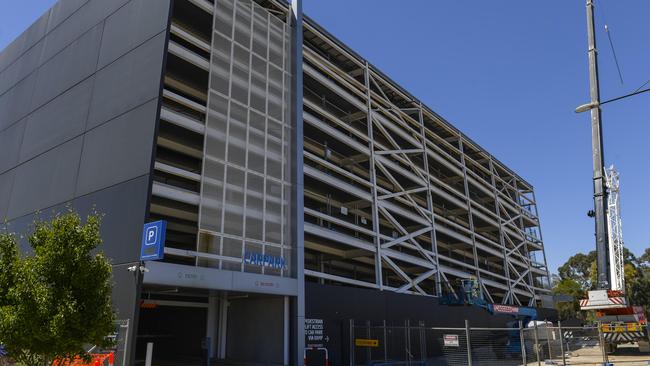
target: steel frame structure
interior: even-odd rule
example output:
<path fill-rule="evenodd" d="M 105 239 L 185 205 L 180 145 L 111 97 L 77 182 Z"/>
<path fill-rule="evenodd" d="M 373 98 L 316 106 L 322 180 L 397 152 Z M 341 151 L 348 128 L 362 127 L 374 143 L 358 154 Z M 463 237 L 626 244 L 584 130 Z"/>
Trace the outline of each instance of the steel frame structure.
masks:
<path fill-rule="evenodd" d="M 532 306 L 540 296 L 549 292 L 548 275 L 535 198 L 532 186 L 391 80 L 312 21 L 307 20 L 304 33 L 305 209 L 305 274 L 308 279 L 423 295 L 439 296 L 454 278 L 477 277 L 489 301 Z M 535 259 L 534 252 L 541 252 L 541 262 Z"/>
<path fill-rule="evenodd" d="M 533 187 L 441 117 L 306 16 L 303 23 L 304 215 L 304 274 L 306 280 L 437 297 L 451 289 L 454 279 L 476 277 L 489 301 L 530 306 L 549 292 L 549 277 Z M 201 193 L 198 187 L 204 156 L 205 117 L 208 112 L 207 90 L 194 80 L 194 75 L 207 75 L 211 27 L 203 37 L 197 25 L 184 24 L 180 18 L 172 20 L 169 53 L 178 61 L 168 62 L 161 118 L 164 122 L 159 133 L 151 212 L 153 216 L 168 219 L 171 242 L 166 250 L 169 261 L 190 265 L 233 263 L 243 271 L 242 258 L 227 257 L 202 245 L 197 223 Z M 288 18 L 289 4 L 279 0 L 254 0 L 258 4 L 284 20 Z M 177 1 L 179 7 L 188 2 L 211 15 L 212 3 L 205 0 Z"/>

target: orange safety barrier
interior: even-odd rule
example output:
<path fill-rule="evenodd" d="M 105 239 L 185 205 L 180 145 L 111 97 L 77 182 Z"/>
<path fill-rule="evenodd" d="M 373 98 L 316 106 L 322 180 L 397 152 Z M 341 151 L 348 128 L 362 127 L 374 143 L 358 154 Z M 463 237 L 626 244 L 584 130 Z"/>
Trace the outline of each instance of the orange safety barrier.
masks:
<path fill-rule="evenodd" d="M 91 358 L 90 362 L 87 362 L 82 359 L 78 357 L 72 360 L 54 360 L 53 366 L 113 366 L 114 362 L 114 352 L 103 354 L 90 354 Z M 108 362 L 105 364 L 106 360 Z"/>

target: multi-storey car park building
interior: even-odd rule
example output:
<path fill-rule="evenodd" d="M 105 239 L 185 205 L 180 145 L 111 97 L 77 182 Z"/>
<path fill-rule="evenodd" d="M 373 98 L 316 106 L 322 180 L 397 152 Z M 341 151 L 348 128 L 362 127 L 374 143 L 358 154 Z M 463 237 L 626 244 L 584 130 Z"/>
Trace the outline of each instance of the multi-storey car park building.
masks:
<path fill-rule="evenodd" d="M 326 319 L 419 319 L 446 324 L 472 315 L 438 306 L 436 298 L 451 290 L 455 279 L 475 277 L 489 302 L 538 307 L 548 291 L 548 274 L 533 187 L 453 126 L 311 20 L 295 23 L 289 5 L 279 0 L 61 0 L 0 54 L 0 216 L 7 218 L 10 230 L 25 231 L 37 211 L 41 217 L 70 205 L 85 214 L 94 206 L 104 214 L 104 251 L 112 258 L 115 283 L 114 302 L 124 329 L 118 360 L 131 364 L 142 357 L 146 342 L 154 342 L 154 359 L 189 363 L 201 354 L 202 343 L 212 358 L 274 364 L 296 364 L 302 356 L 303 317 Z M 139 259 L 142 224 L 159 219 L 167 220 L 165 259 L 145 264 L 149 272 L 128 271 Z M 326 322 L 325 346 L 330 348 L 334 360 L 346 359 L 339 324 Z"/>

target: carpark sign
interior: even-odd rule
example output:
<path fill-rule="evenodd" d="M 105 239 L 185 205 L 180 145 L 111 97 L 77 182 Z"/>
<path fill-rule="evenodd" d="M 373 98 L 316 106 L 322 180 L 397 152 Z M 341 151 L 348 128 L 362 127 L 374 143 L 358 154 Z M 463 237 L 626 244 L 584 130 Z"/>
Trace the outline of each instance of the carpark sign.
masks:
<path fill-rule="evenodd" d="M 166 225 L 166 221 L 161 220 L 154 222 L 144 224 L 141 247 L 141 254 L 140 258 L 142 261 L 151 260 L 159 260 L 164 258 L 164 249 Z"/>

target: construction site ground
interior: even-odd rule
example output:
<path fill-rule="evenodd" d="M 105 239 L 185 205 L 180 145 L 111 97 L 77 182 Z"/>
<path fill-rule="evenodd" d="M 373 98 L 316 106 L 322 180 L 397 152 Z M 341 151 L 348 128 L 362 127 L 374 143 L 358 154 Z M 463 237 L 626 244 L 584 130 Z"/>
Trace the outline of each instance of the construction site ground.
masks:
<path fill-rule="evenodd" d="M 597 344 L 592 347 L 587 347 L 572 351 L 566 352 L 564 363 L 561 357 L 557 357 L 550 360 L 546 360 L 539 363 L 535 361 L 527 364 L 531 366 L 540 364 L 543 365 L 571 365 L 600 366 L 604 364 L 602 349 Z M 619 346 L 616 352 L 608 355 L 608 362 L 614 365 L 645 366 L 650 365 L 650 353 L 640 353 L 636 344 L 625 344 Z"/>

